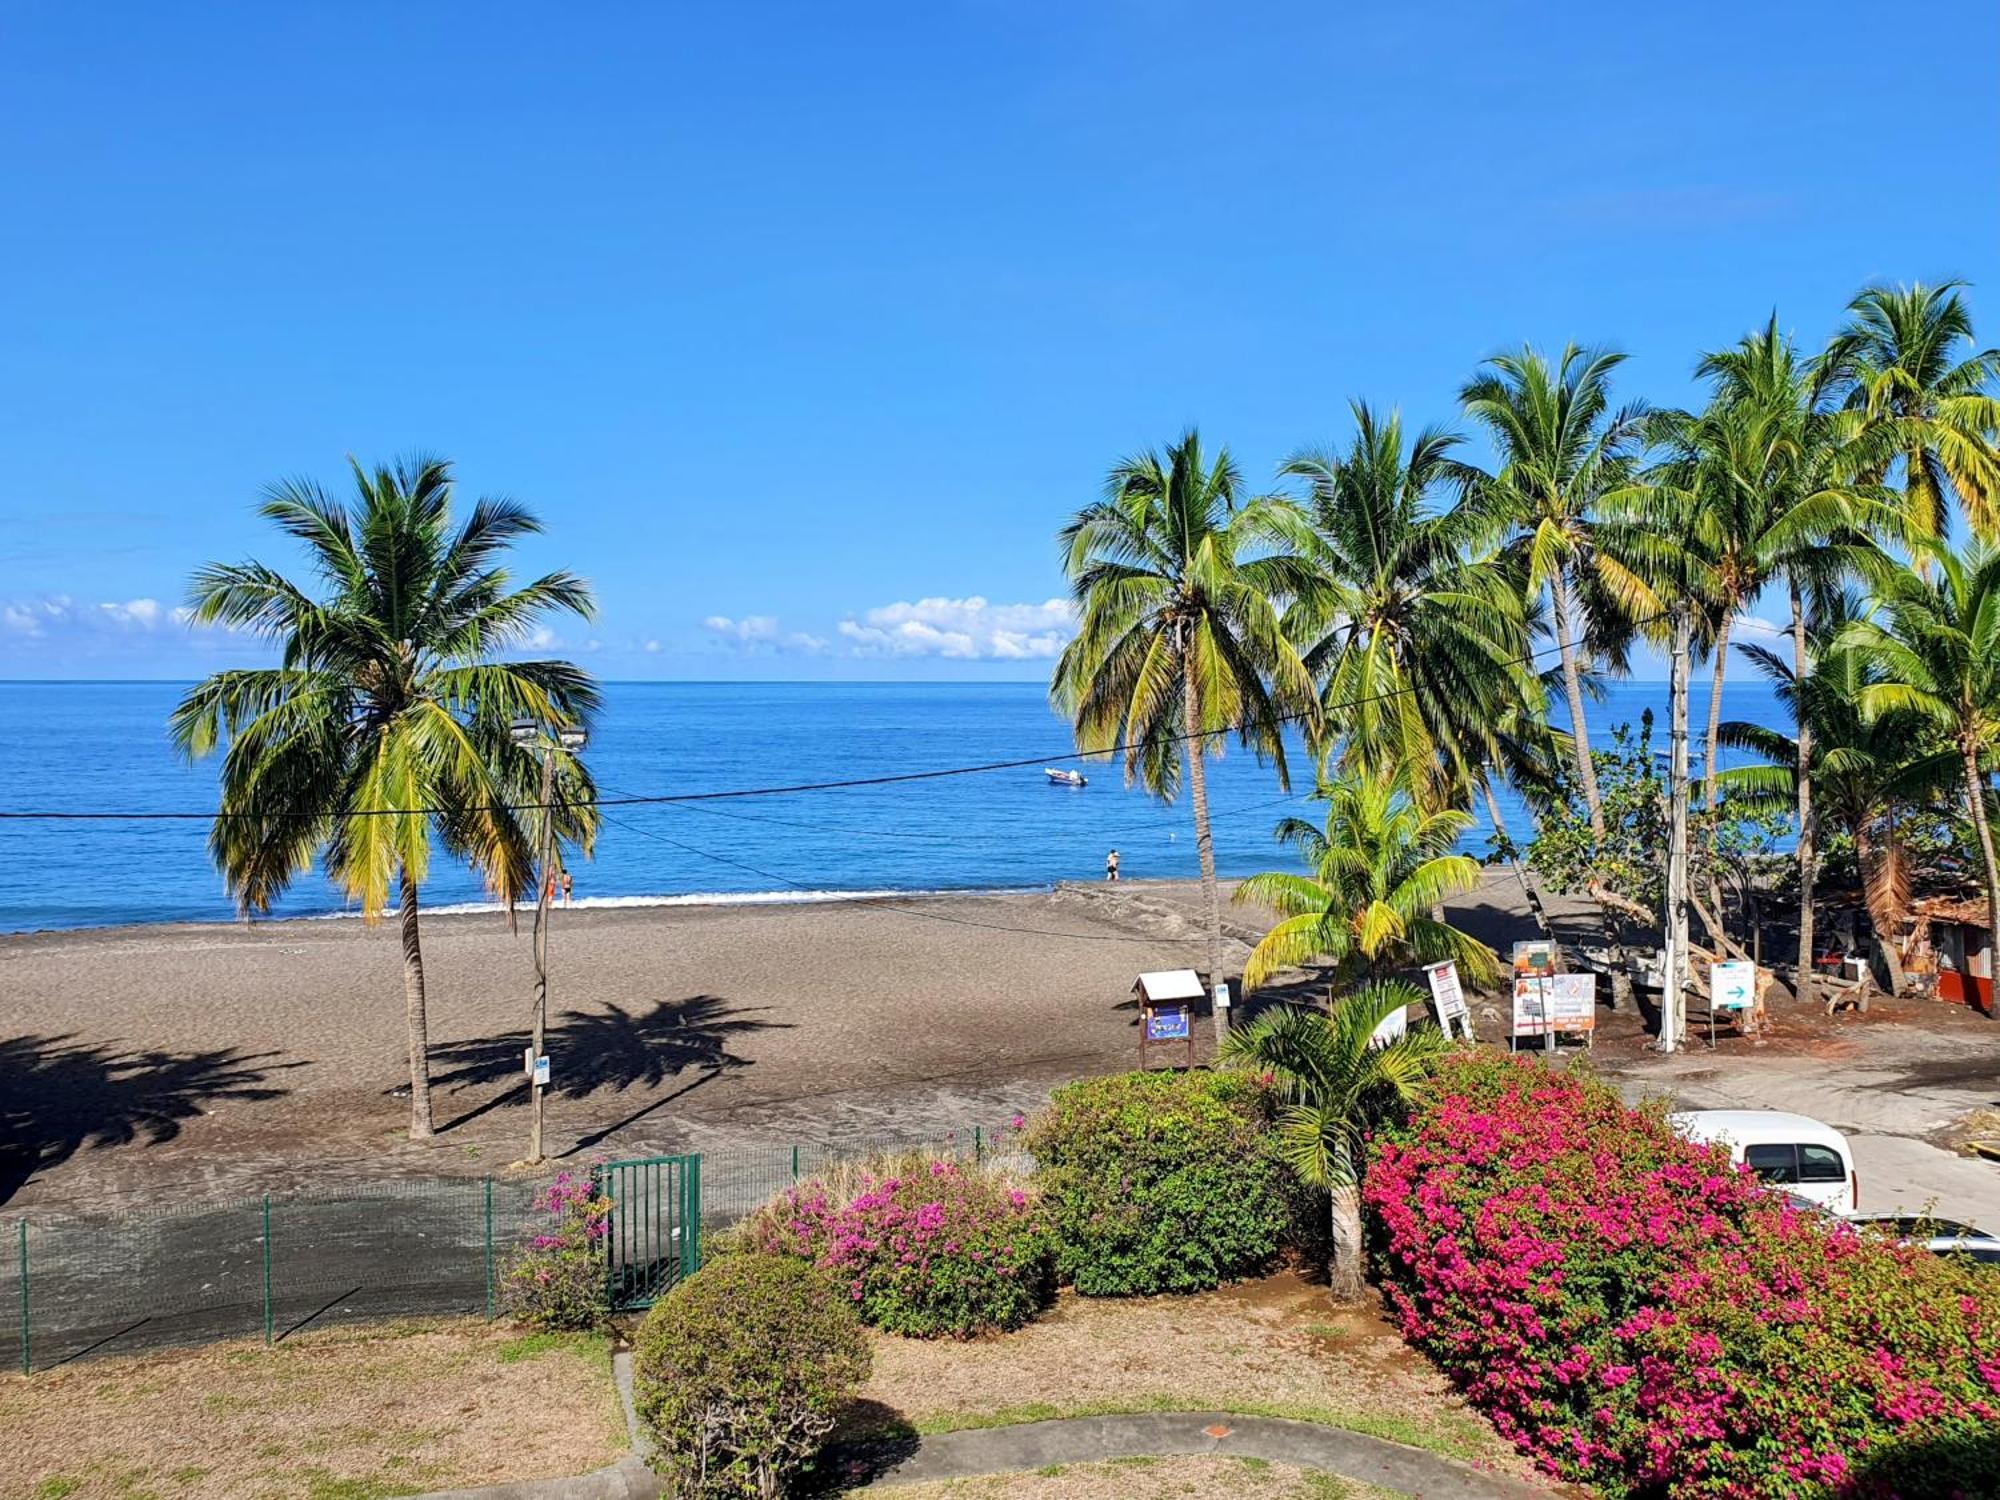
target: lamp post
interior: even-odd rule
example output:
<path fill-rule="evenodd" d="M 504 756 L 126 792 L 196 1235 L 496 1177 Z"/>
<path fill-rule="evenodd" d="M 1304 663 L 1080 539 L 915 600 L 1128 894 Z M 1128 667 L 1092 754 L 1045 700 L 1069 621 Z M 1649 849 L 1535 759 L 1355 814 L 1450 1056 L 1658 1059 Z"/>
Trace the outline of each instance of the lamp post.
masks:
<path fill-rule="evenodd" d="M 542 773 L 539 806 L 541 821 L 537 868 L 537 903 L 533 937 L 533 949 L 536 978 L 530 1045 L 524 1058 L 531 1092 L 531 1132 L 525 1165 L 536 1166 L 544 1162 L 544 1119 L 546 1082 L 543 1069 L 547 1008 L 547 944 L 551 907 L 551 881 L 555 845 L 553 821 L 554 794 L 552 750 L 557 746 L 573 755 L 582 750 L 588 739 L 580 725 L 559 728 L 555 745 L 535 720 L 524 716 L 511 722 L 510 733 L 515 744 L 534 748 L 540 756 Z"/>

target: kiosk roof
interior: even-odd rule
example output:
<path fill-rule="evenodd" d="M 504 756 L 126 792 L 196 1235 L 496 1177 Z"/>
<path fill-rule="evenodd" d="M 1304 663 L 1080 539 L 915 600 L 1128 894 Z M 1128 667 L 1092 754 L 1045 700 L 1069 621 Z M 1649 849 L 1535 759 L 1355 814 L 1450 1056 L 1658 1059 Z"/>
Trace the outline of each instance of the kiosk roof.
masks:
<path fill-rule="evenodd" d="M 1199 975 L 1191 969 L 1141 973 L 1133 989 L 1149 1004 L 1200 1000 L 1205 994 Z"/>

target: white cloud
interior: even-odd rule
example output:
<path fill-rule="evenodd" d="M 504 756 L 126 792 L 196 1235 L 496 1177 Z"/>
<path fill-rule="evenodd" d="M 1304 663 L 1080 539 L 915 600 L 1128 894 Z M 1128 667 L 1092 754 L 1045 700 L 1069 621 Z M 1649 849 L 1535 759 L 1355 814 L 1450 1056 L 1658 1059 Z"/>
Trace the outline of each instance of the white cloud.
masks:
<path fill-rule="evenodd" d="M 157 600 L 150 598 L 138 598 L 122 603 L 112 602 L 99 604 L 98 608 L 115 623 L 147 629 L 154 629 L 168 613 Z"/>
<path fill-rule="evenodd" d="M 702 621 L 704 628 L 739 644 L 754 644 L 775 639 L 778 633 L 778 620 L 771 616 L 755 615 L 737 618 L 721 615 L 711 615 Z"/>
<path fill-rule="evenodd" d="M 823 638 L 801 631 L 784 632 L 776 616 L 754 615 L 737 618 L 713 614 L 702 621 L 703 627 L 740 651 L 819 652 L 828 644 Z M 656 649 L 656 644 L 649 644 L 649 649 Z"/>
<path fill-rule="evenodd" d="M 9 632 L 34 637 L 156 630 L 165 623 L 184 627 L 191 619 L 191 612 L 184 608 L 170 609 L 150 596 L 81 606 L 68 594 L 54 594 L 0 601 L 0 626 Z"/>
<path fill-rule="evenodd" d="M 660 652 L 662 648 L 660 642 L 656 639 L 649 639 L 644 644 L 644 651 L 651 654 L 656 654 Z"/>
<path fill-rule="evenodd" d="M 544 626 L 536 629 L 524 639 L 523 645 L 529 648 L 540 650 L 552 649 L 560 643 L 555 632 L 548 627 Z"/>
<path fill-rule="evenodd" d="M 1058 655 L 1074 630 L 1074 610 L 1068 601 L 1054 598 L 1041 603 L 995 604 L 977 595 L 959 599 L 936 597 L 881 606 L 841 621 L 837 630 L 860 655 L 934 656 L 952 659 L 1021 660 L 1049 659 Z"/>

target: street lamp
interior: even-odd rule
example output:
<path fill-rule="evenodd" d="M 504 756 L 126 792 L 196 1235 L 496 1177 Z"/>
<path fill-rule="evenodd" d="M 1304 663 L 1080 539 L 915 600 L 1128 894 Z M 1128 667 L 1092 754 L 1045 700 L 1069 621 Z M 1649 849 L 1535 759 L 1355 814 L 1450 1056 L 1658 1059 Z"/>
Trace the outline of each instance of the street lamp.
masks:
<path fill-rule="evenodd" d="M 539 806 L 541 823 L 537 869 L 537 904 L 533 938 L 536 978 L 531 1042 L 524 1059 L 531 1091 L 531 1135 L 525 1165 L 540 1165 L 543 1161 L 545 1090 L 549 1080 L 544 1048 L 547 1013 L 547 940 L 551 906 L 554 853 L 554 760 L 551 751 L 558 746 L 572 755 L 583 750 L 588 738 L 582 726 L 566 725 L 559 728 L 553 745 L 537 720 L 521 715 L 510 723 L 510 736 L 514 744 L 535 749 L 541 758 L 542 773 Z"/>

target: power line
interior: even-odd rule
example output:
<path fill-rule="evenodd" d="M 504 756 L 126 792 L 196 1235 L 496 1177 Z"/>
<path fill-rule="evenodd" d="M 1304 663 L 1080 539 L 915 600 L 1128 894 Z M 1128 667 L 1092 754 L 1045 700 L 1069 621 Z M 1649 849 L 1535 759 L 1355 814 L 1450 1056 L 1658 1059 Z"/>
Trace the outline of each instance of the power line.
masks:
<path fill-rule="evenodd" d="M 1100 751 L 1073 751 L 941 768 L 826 781 L 689 793 L 573 799 L 564 805 L 605 807 L 692 804 L 904 784 L 1098 758 L 1111 759 L 1130 751 L 1130 745 L 1122 741 Z M 151 821 L 315 819 L 328 815 L 313 812 L 147 811 L 74 811 L 36 810 L 0 810 L 0 821 Z M 1302 722 L 1323 712 L 1336 713 L 1408 696 L 1416 689 L 1406 686 L 1336 704 L 1271 716 L 1272 728 Z M 436 816 L 465 810 L 435 807 L 364 809 L 337 815 L 342 818 Z M 1243 733 L 1259 725 L 1239 723 L 1214 730 L 1184 731 L 1161 736 L 1159 744 L 1170 745 Z M 535 801 L 487 803 L 485 811 L 542 811 L 554 805 Z M 1558 643 L 1497 664 L 1505 666 L 1528 666 L 1561 647 Z M 1664 613 L 1634 622 L 1634 629 L 1667 617 Z"/>
<path fill-rule="evenodd" d="M 712 816 L 821 833 L 834 833 L 853 836 L 962 844 L 965 840 L 965 834 L 861 828 L 847 825 L 774 818 L 724 809 L 697 803 L 678 803 L 680 809 Z M 1211 810 L 1211 821 L 1237 817 L 1286 803 L 1309 800 L 1313 794 L 1309 792 L 1288 793 L 1237 807 Z M 1109 836 L 1135 835 L 1157 831 L 1158 824 L 1095 825 L 1075 832 L 1097 839 Z"/>
<path fill-rule="evenodd" d="M 826 906 L 849 905 L 954 925 L 1007 933 L 1088 942 L 1107 942 L 1158 946 L 1173 939 L 1078 933 L 986 922 L 898 904 L 893 898 L 868 895 L 828 897 L 811 903 Z M 779 884 L 809 896 L 816 894 L 815 889 L 776 873 L 727 856 L 720 855 L 616 817 L 606 816 L 605 821 L 644 837 L 654 839 L 693 854 Z"/>

